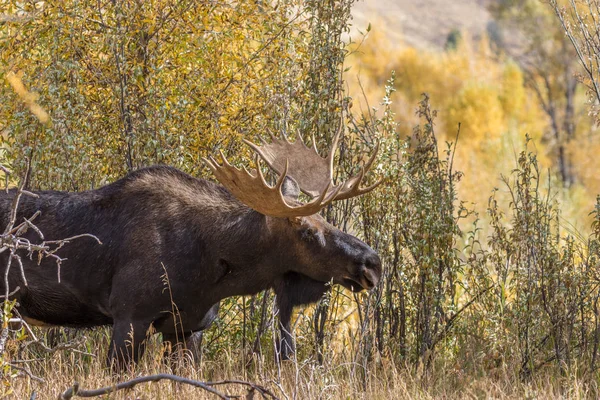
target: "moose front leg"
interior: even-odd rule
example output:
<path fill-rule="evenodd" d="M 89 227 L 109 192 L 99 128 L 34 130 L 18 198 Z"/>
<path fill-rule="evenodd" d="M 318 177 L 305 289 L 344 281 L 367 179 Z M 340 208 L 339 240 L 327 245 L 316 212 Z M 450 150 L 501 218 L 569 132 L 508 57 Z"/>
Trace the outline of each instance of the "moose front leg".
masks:
<path fill-rule="evenodd" d="M 280 331 L 280 338 L 277 344 L 277 351 L 280 359 L 285 360 L 289 359 L 291 354 L 295 353 L 295 347 L 291 333 L 291 316 L 294 306 L 290 299 L 285 296 L 285 294 L 277 294 L 277 305 L 279 313 Z"/>
<path fill-rule="evenodd" d="M 289 272 L 276 284 L 274 289 L 277 297 L 277 306 L 279 311 L 280 331 L 280 340 L 278 344 L 278 352 L 280 360 L 287 360 L 295 351 L 295 347 L 291 331 L 291 319 L 293 307 L 313 303 L 317 301 L 329 290 L 329 286 L 325 283 L 314 280 L 304 275 L 293 272 Z"/>
<path fill-rule="evenodd" d="M 142 285 L 131 284 L 140 281 L 138 277 L 139 271 L 147 271 L 140 266 L 152 264 L 143 260 L 136 260 L 126 264 L 113 278 L 108 309 L 113 320 L 113 329 L 107 362 L 116 371 L 122 371 L 133 363 L 137 363 L 145 351 L 147 333 L 151 325 L 163 314 L 160 310 L 168 309 L 168 296 L 160 291 L 160 287 L 155 288 L 153 295 L 148 295 L 147 288 Z M 156 279 L 160 283 L 160 270 L 155 267 Z"/>
<path fill-rule="evenodd" d="M 113 331 L 107 360 L 108 366 L 113 368 L 114 371 L 118 372 L 122 371 L 129 366 L 133 362 L 137 362 L 144 352 L 145 348 L 147 331 L 150 325 L 150 321 L 141 321 L 115 320 L 113 327 Z"/>

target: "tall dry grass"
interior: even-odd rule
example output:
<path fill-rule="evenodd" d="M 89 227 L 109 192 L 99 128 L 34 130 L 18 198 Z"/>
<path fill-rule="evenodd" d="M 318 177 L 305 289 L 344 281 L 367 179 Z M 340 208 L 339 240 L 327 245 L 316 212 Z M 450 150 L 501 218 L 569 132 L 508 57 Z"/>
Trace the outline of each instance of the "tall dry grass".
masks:
<path fill-rule="evenodd" d="M 86 342 L 87 350 L 99 356 L 94 358 L 66 351 L 60 352 L 28 365 L 32 373 L 46 381 L 42 384 L 27 377 L 13 378 L 10 383 L 14 391 L 8 398 L 23 399 L 30 398 L 35 393 L 36 399 L 56 399 L 76 381 L 83 390 L 108 386 L 140 376 L 162 373 L 175 373 L 193 380 L 210 381 L 240 379 L 263 385 L 281 399 L 514 399 L 553 399 L 557 398 L 584 399 L 598 398 L 597 384 L 578 377 L 576 367 L 565 376 L 558 376 L 554 373 L 540 373 L 528 381 L 522 381 L 518 375 L 518 368 L 508 366 L 476 375 L 469 374 L 457 366 L 438 364 L 426 376 L 409 366 L 396 364 L 391 360 L 383 356 L 367 364 L 368 373 L 364 379 L 357 373 L 356 366 L 346 354 L 341 354 L 319 366 L 315 359 L 292 360 L 278 363 L 269 357 L 261 359 L 257 358 L 247 365 L 242 362 L 243 356 L 234 349 L 223 353 L 219 359 L 194 363 L 186 358 L 180 358 L 174 363 L 167 363 L 162 360 L 163 350 L 157 336 L 151 339 L 147 353 L 137 366 L 123 375 L 116 376 L 105 367 L 104 358 L 108 344 L 108 330 L 101 330 L 93 333 Z M 187 385 L 162 381 L 141 384 L 130 390 L 124 390 L 102 397 L 113 399 L 213 399 L 217 397 L 201 390 Z M 226 385 L 217 389 L 229 395 L 245 396 L 249 391 L 241 385 Z"/>

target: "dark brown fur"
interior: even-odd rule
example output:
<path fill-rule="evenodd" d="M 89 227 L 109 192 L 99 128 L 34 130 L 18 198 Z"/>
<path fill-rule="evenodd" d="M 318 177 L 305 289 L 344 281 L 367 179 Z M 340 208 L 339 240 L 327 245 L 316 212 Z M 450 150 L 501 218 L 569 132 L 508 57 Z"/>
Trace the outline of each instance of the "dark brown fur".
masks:
<path fill-rule="evenodd" d="M 62 263 L 60 284 L 57 277 L 57 267 L 53 259 L 45 259 L 39 264 L 22 253 L 28 285 L 24 286 L 14 263 L 9 278 L 10 288 L 21 287 L 15 296 L 19 303 L 19 311 L 26 318 L 50 325 L 78 327 L 114 325 L 108 362 L 118 361 L 119 366 L 139 358 L 147 330 L 151 325 L 169 341 L 180 341 L 194 332 L 205 329 L 216 316 L 219 301 L 229 296 L 253 294 L 269 288 L 275 288 L 281 313 L 282 333 L 282 352 L 284 359 L 293 345 L 289 334 L 291 311 L 295 305 L 314 302 L 323 294 L 329 281 L 359 290 L 377 283 L 381 272 L 380 262 L 376 253 L 361 241 L 329 225 L 318 215 L 296 219 L 267 217 L 238 202 L 225 188 L 208 181 L 194 178 L 174 168 L 158 166 L 136 171 L 118 181 L 99 189 L 77 193 L 39 191 L 39 198 L 22 197 L 17 221 L 41 211 L 35 222 L 48 240 L 56 240 L 85 233 L 93 234 L 103 241 L 101 245 L 91 238 L 80 238 L 60 250 L 59 255 L 67 260 Z M 7 225 L 14 191 L 0 195 L 0 223 Z M 32 229 L 25 236 L 32 242 L 42 241 Z M 176 306 L 177 315 L 174 321 L 171 298 Z M 7 255 L 2 253 L 0 261 L 6 266 Z M 127 345 L 132 330 L 134 346 Z"/>

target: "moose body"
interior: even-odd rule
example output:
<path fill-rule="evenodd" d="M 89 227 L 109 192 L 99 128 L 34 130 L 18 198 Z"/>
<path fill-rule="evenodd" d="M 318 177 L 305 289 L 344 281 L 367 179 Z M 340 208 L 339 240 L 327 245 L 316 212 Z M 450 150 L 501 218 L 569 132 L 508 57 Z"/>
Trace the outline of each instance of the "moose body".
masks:
<path fill-rule="evenodd" d="M 292 347 L 289 331 L 292 308 L 296 305 L 313 302 L 323 294 L 329 282 L 338 283 L 354 290 L 371 289 L 378 281 L 382 270 L 377 254 L 362 241 L 333 227 L 317 215 L 293 218 L 269 216 L 257 211 L 238 200 L 228 189 L 212 182 L 192 177 L 174 168 L 158 166 L 136 171 L 113 183 L 98 189 L 75 193 L 39 190 L 37 198 L 22 196 L 18 210 L 17 222 L 41 212 L 33 222 L 49 241 L 84 234 L 95 235 L 101 243 L 90 237 L 81 237 L 62 247 L 57 253 L 63 260 L 59 268 L 54 258 L 30 259 L 25 252 L 21 253 L 27 285 L 23 281 L 18 266 L 13 262 L 9 276 L 9 289 L 20 288 L 14 295 L 18 302 L 18 311 L 27 320 L 36 325 L 83 327 L 113 325 L 108 361 L 123 365 L 139 358 L 144 348 L 143 343 L 150 325 L 170 342 L 182 342 L 194 332 L 204 330 L 215 318 L 220 300 L 231 296 L 253 294 L 272 287 L 277 294 L 282 330 L 282 351 L 284 358 Z M 7 225 L 15 191 L 0 194 L 0 223 Z M 292 204 L 299 189 L 282 185 L 281 191 Z M 29 229 L 23 236 L 34 244 L 43 241 L 34 229 Z M 6 269 L 9 252 L 0 253 L 0 261 Z"/>

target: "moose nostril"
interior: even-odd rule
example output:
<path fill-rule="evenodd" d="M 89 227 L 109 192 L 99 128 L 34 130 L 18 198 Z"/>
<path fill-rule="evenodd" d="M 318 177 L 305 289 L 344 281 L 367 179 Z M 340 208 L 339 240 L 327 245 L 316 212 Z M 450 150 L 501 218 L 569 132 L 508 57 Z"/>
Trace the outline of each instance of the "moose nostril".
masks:
<path fill-rule="evenodd" d="M 353 277 L 354 281 L 360 283 L 361 288 L 369 290 L 374 288 L 380 281 L 382 271 L 381 268 L 381 261 L 378 255 L 373 251 L 363 253 L 360 257 L 355 259 L 354 268 L 350 272 Z"/>
<path fill-rule="evenodd" d="M 381 274 L 381 261 L 379 257 L 376 253 L 371 253 L 365 257 L 363 265 L 363 269 L 362 273 L 363 277 L 363 281 L 366 285 L 365 288 L 370 289 L 374 287 L 378 284 Z"/>
<path fill-rule="evenodd" d="M 366 289 L 370 289 L 376 286 L 379 281 L 379 277 L 377 273 L 374 271 L 370 269 L 365 269 L 363 272 L 363 280 L 366 284 L 367 285 L 363 285 Z"/>

